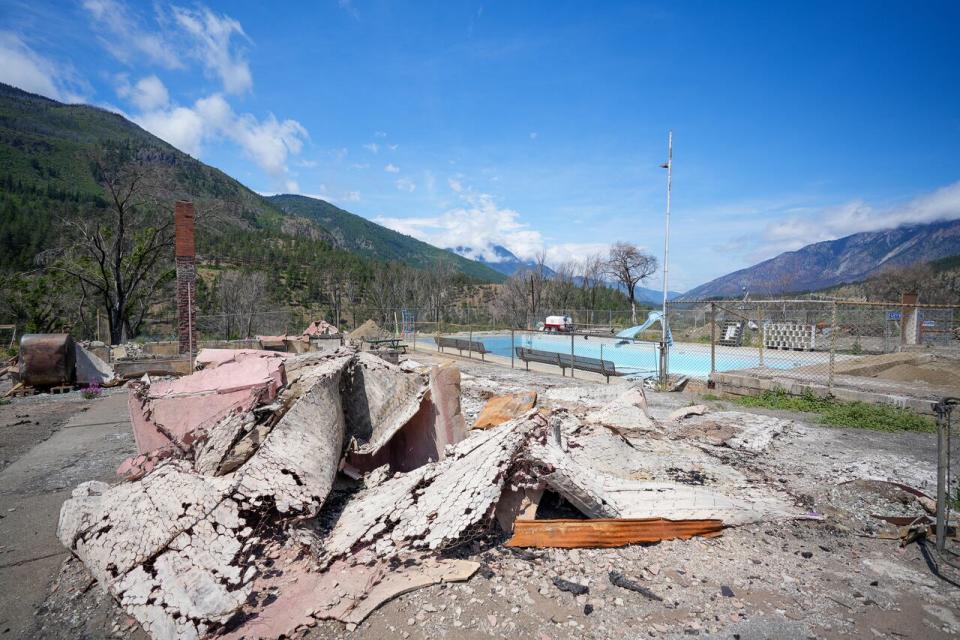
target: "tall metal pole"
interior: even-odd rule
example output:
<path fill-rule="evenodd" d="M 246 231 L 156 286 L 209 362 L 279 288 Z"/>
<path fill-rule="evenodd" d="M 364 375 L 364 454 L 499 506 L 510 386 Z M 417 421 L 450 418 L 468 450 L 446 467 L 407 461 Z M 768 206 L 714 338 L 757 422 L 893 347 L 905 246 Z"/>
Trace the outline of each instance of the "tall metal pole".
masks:
<path fill-rule="evenodd" d="M 662 167 L 667 169 L 667 190 L 665 224 L 665 232 L 663 266 L 663 290 L 661 327 L 662 331 L 661 350 L 661 382 L 666 383 L 668 374 L 667 349 L 668 326 L 667 313 L 668 290 L 669 256 L 669 240 L 672 184 L 672 129 L 668 134 L 668 160 Z"/>

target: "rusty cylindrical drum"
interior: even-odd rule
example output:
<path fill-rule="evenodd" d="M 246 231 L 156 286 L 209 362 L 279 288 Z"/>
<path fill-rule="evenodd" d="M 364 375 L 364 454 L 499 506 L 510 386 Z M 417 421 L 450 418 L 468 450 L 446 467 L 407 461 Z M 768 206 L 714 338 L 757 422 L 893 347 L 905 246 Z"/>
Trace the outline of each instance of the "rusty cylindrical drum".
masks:
<path fill-rule="evenodd" d="M 73 338 L 68 334 L 24 334 L 20 341 L 19 366 L 21 383 L 36 387 L 46 387 L 73 383 L 75 376 L 75 346 Z"/>

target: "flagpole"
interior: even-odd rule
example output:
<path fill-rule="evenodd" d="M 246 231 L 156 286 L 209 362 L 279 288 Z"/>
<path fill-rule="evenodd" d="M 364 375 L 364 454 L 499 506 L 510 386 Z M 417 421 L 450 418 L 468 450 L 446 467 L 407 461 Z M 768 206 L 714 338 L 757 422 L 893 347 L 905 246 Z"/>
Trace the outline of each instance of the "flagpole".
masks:
<path fill-rule="evenodd" d="M 663 263 L 663 287 L 661 328 L 662 332 L 661 363 L 661 376 L 663 384 L 667 382 L 667 347 L 668 329 L 667 314 L 669 259 L 669 243 L 672 183 L 672 129 L 668 133 L 668 160 L 662 167 L 667 169 L 667 189 L 665 223 L 665 233 Z"/>

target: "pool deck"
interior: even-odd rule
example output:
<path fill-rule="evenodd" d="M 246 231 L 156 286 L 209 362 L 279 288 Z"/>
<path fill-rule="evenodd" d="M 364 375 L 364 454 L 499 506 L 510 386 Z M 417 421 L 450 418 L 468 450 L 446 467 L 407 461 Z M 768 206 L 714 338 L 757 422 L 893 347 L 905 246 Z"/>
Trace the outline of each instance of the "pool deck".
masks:
<path fill-rule="evenodd" d="M 492 366 L 511 368 L 522 370 L 527 369 L 541 373 L 552 374 L 557 376 L 602 383 L 608 382 L 605 376 L 587 371 L 577 370 L 565 376 L 558 367 L 539 363 L 525 363 L 518 359 L 487 353 L 482 357 L 474 353 L 461 355 L 454 349 L 447 348 L 444 352 L 439 351 L 432 337 L 426 338 L 418 338 L 408 351 L 408 357 L 415 360 L 418 353 L 423 353 L 434 357 L 438 356 L 457 361 L 467 361 L 475 363 L 486 363 Z M 610 377 L 609 384 L 620 384 L 628 381 L 627 377 Z M 473 334 L 477 336 L 481 334 Z"/>
<path fill-rule="evenodd" d="M 917 354 L 851 355 L 835 353 L 833 380 L 829 375 L 829 353 L 763 349 L 762 366 L 729 369 L 724 367 L 737 360 L 761 358 L 758 347 L 738 347 L 716 346 L 713 351 L 718 371 L 705 375 L 689 375 L 694 379 L 708 380 L 718 393 L 737 395 L 755 395 L 772 390 L 782 390 L 793 395 L 808 393 L 823 396 L 831 395 L 841 400 L 891 405 L 926 414 L 932 414 L 932 404 L 955 391 L 921 383 L 909 383 L 869 377 L 872 372 L 917 357 Z M 674 344 L 670 356 L 674 371 L 683 369 L 683 357 L 702 359 L 710 357 L 710 344 L 679 342 Z M 492 365 L 559 375 L 561 370 L 556 366 L 539 363 L 528 363 L 487 352 L 482 360 Z M 431 336 L 420 336 L 411 352 L 411 357 L 420 352 L 446 357 L 454 360 L 481 361 L 480 354 L 461 354 L 449 349 L 440 354 Z M 605 382 L 604 376 L 576 369 L 572 374 L 574 379 Z M 473 340 L 491 336 L 509 336 L 509 332 L 488 331 L 472 333 Z M 590 340 L 613 344 L 619 341 L 615 338 L 590 336 Z M 610 383 L 629 382 L 630 376 L 611 378 Z M 455 336 L 466 337 L 471 334 L 464 333 Z M 790 368 L 777 368 L 787 363 Z M 570 336 L 554 336 L 568 340 Z M 639 343 L 652 346 L 656 343 Z"/>

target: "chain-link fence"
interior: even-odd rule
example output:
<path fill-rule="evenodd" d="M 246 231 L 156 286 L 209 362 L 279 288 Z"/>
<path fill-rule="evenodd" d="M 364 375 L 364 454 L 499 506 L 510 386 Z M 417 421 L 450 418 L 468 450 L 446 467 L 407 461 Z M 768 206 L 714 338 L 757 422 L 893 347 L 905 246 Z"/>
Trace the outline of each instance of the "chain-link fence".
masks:
<path fill-rule="evenodd" d="M 615 370 L 617 375 L 675 381 L 683 377 L 705 380 L 719 378 L 718 374 L 748 374 L 831 387 L 839 375 L 862 375 L 879 361 L 867 357 L 913 350 L 940 351 L 960 355 L 960 307 L 820 300 L 712 300 L 669 303 L 665 333 L 659 310 L 642 309 L 634 318 L 630 310 L 548 310 L 528 320 L 522 328 L 506 326 L 480 314 L 464 315 L 479 321 L 420 320 L 416 311 L 400 311 L 391 332 L 411 342 L 414 348 L 443 349 L 442 338 L 463 341 L 457 351 L 465 356 L 510 360 L 513 366 L 554 366 L 566 375 L 582 370 L 601 374 Z"/>
<path fill-rule="evenodd" d="M 199 314 L 193 318 L 199 341 L 228 341 L 241 340 L 258 336 L 298 335 L 315 319 L 309 311 L 297 307 L 267 311 L 254 311 L 243 313 Z M 178 339 L 178 320 L 176 316 L 162 316 L 164 317 L 146 319 L 140 326 L 136 342 L 157 342 L 174 341 Z M 106 334 L 106 327 L 102 327 L 102 333 Z"/>
<path fill-rule="evenodd" d="M 401 339 L 409 349 L 442 349 L 520 367 L 547 367 L 575 377 L 579 372 L 655 379 L 673 384 L 683 378 L 714 382 L 745 375 L 774 379 L 788 387 L 791 381 L 833 388 L 837 376 L 862 375 L 870 370 L 871 356 L 914 350 L 951 353 L 960 358 L 960 306 L 915 305 L 820 300 L 713 300 L 670 302 L 665 332 L 659 308 L 641 307 L 635 310 L 546 309 L 505 319 L 483 305 L 459 305 L 441 310 L 370 309 L 344 311 L 340 327 L 345 331 L 359 328 L 358 337 Z M 194 318 L 200 343 L 254 339 L 258 336 L 299 335 L 313 320 L 335 321 L 336 314 L 330 309 L 287 308 L 243 313 L 199 314 Z M 167 317 L 143 322 L 137 342 L 176 341 L 177 318 Z M 464 341 L 459 348 L 439 344 L 445 338 Z"/>

